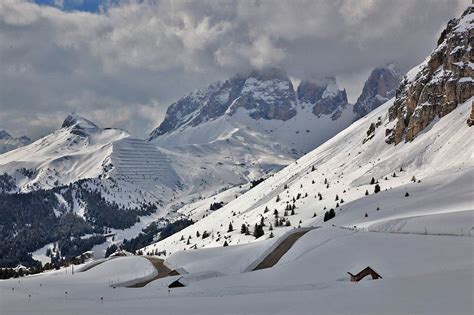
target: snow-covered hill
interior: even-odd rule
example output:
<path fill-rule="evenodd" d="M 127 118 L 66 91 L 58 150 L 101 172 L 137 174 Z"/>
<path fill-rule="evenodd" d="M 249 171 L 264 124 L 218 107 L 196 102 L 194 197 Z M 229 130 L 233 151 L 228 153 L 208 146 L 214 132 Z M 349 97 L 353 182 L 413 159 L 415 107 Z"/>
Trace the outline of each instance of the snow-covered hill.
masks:
<path fill-rule="evenodd" d="M 6 153 L 0 156 L 0 172 L 9 174 L 15 178 L 17 186 L 24 192 L 39 189 L 47 189 L 76 182 L 82 179 L 96 178 L 103 179 L 111 177 L 118 180 L 125 180 L 138 182 L 148 179 L 170 187 L 176 186 L 179 179 L 170 166 L 169 160 L 154 147 L 143 141 L 131 138 L 127 132 L 117 129 L 101 128 L 92 122 L 75 114 L 71 114 L 65 120 L 60 129 L 38 140 L 31 144 Z"/>

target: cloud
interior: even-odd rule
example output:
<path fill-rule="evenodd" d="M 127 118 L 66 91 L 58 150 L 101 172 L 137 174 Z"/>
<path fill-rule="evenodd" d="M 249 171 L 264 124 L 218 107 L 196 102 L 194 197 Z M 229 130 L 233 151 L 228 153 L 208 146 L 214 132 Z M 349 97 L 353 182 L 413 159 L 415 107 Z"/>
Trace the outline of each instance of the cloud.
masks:
<path fill-rule="evenodd" d="M 0 4 L 0 126 L 17 134 L 26 134 L 35 137 L 55 129 L 68 112 L 75 111 L 103 125 L 124 128 L 142 137 L 160 122 L 170 102 L 190 91 L 247 69 L 277 66 L 284 68 L 292 77 L 299 78 L 332 75 L 356 79 L 374 67 L 394 60 L 406 68 L 417 64 L 430 52 L 447 20 L 458 15 L 465 4 L 460 0 L 454 6 L 452 0 L 429 1 L 351 0 L 319 1 L 310 0 L 266 1 L 217 1 L 147 1 L 119 0 L 105 1 L 99 14 L 75 11 L 66 12 L 54 7 L 37 5 L 27 1 L 3 0 Z"/>

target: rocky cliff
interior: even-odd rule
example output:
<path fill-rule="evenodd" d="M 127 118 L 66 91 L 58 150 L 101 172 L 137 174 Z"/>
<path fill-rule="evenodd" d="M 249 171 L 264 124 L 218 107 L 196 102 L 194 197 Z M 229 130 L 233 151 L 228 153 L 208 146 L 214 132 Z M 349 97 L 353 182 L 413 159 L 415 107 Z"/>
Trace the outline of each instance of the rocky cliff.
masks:
<path fill-rule="evenodd" d="M 341 115 L 342 111 L 348 104 L 346 92 L 345 90 L 340 90 L 336 82 L 335 77 L 329 77 L 322 80 L 318 80 L 302 81 L 299 85 L 297 91 L 298 98 L 301 104 L 311 106 L 313 114 L 319 117 L 322 115 L 331 115 L 332 119 L 335 120 Z"/>
<path fill-rule="evenodd" d="M 356 115 L 355 119 L 358 119 L 364 116 L 390 99 L 395 96 L 395 93 L 402 77 L 401 72 L 395 64 L 390 64 L 383 67 L 379 67 L 373 70 L 365 83 L 361 94 L 354 105 L 353 111 Z"/>
<path fill-rule="evenodd" d="M 446 28 L 442 33 L 438 41 L 438 45 L 427 59 L 420 65 L 409 71 L 402 81 L 397 91 L 394 104 L 389 111 L 389 119 L 395 123 L 393 127 L 386 130 L 387 142 L 397 144 L 403 141 L 411 141 L 435 119 L 442 117 L 456 108 L 458 104 L 463 103 L 474 95 L 473 69 L 473 52 L 472 47 L 474 40 L 474 7 L 470 6 L 463 14 L 461 18 L 450 20 Z"/>
<path fill-rule="evenodd" d="M 334 121 L 338 118 L 348 103 L 345 90 L 340 90 L 334 77 L 321 80 L 302 81 L 295 92 L 291 79 L 283 71 L 276 69 L 266 69 L 268 70 L 253 71 L 245 75 L 237 75 L 223 82 L 212 83 L 208 88 L 197 90 L 174 103 L 168 109 L 165 118 L 158 128 L 152 131 L 149 138 L 151 140 L 179 129 L 189 127 L 194 127 L 213 120 L 226 114 L 232 116 L 241 108 L 245 109 L 249 117 L 255 120 L 273 120 L 286 121 L 294 117 L 297 113 L 297 103 L 300 102 L 304 106 L 309 106 L 317 117 L 329 114 Z"/>

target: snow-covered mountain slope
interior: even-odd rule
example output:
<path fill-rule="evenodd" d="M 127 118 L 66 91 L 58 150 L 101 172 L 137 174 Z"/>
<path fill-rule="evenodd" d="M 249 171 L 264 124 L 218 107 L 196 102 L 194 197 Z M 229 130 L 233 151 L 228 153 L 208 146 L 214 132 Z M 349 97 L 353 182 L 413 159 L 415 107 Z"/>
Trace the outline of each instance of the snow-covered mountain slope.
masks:
<path fill-rule="evenodd" d="M 374 69 L 365 83 L 361 94 L 354 105 L 354 111 L 356 114 L 356 119 L 364 116 L 376 108 L 395 96 L 396 89 L 398 88 L 402 75 L 396 64 L 392 63 L 385 66 Z"/>
<path fill-rule="evenodd" d="M 205 89 L 196 91 L 170 106 L 164 121 L 150 134 L 150 140 L 159 146 L 172 150 L 183 151 L 185 146 L 206 145 L 218 146 L 219 141 L 238 141 L 257 151 L 254 155 L 264 162 L 265 154 L 260 158 L 258 150 L 265 150 L 274 155 L 279 154 L 289 157 L 298 157 L 319 145 L 350 124 L 353 118 L 352 112 L 349 108 L 345 91 L 339 89 L 333 77 L 317 81 L 303 81 L 295 92 L 290 78 L 280 71 L 274 70 L 269 71 L 253 72 L 246 76 L 238 75 L 222 83 L 218 82 Z M 234 150 L 240 150 L 234 146 Z"/>
<path fill-rule="evenodd" d="M 264 224 L 265 237 L 277 235 L 292 227 L 285 226 L 311 225 L 321 222 L 325 213 L 332 209 L 336 213 L 336 223 L 340 213 L 348 213 L 353 209 L 355 216 L 361 218 L 361 222 L 354 220 L 343 222 L 349 227 L 353 222 L 368 228 L 369 215 L 361 212 L 364 207 L 358 205 L 357 200 L 373 200 L 371 194 L 379 190 L 381 195 L 386 194 L 387 203 L 381 203 L 378 208 L 388 207 L 396 220 L 398 210 L 403 218 L 419 215 L 438 214 L 451 211 L 472 210 L 473 186 L 465 184 L 472 182 L 474 165 L 472 129 L 466 123 L 472 111 L 474 89 L 465 86 L 465 80 L 452 81 L 449 88 L 454 94 L 453 104 L 441 102 L 432 106 L 440 112 L 439 116 L 421 129 L 416 137 L 412 137 L 410 142 L 401 142 L 396 145 L 388 143 L 392 136 L 390 132 L 400 121 L 392 117 L 395 110 L 423 90 L 420 81 L 427 72 L 425 62 L 410 71 L 404 81 L 411 81 L 409 77 L 418 78 L 417 89 L 403 90 L 407 83 L 403 83 L 397 96 L 358 121 L 313 151 L 222 208 L 179 233 L 155 245 L 149 246 L 145 250 L 156 248 L 160 251 L 166 249 L 167 253 L 197 247 L 220 246 L 226 241 L 229 245 L 254 241 L 256 237 L 240 234 L 242 224 L 253 233 L 254 226 Z M 443 49 L 450 38 L 463 38 L 473 30 L 471 6 L 461 18 L 450 22 L 433 54 L 444 60 L 445 56 L 440 51 L 451 56 L 451 49 Z M 424 209 L 421 213 L 412 211 L 411 200 L 422 200 L 410 195 L 410 191 L 427 199 L 439 200 L 437 196 L 453 195 L 456 190 L 456 198 L 449 198 L 449 207 L 429 206 L 415 208 Z M 437 85 L 429 79 L 427 85 L 431 89 L 444 88 L 448 83 L 441 79 Z M 179 241 L 183 235 L 186 241 L 190 236 L 195 238 L 190 243 Z M 210 236 L 206 238 L 196 238 L 197 234 L 202 235 L 205 230 Z M 284 226 L 276 228 L 275 216 L 279 217 L 278 223 Z M 235 231 L 228 232 L 230 223 Z M 438 190 L 433 187 L 446 183 Z M 406 198 L 402 191 L 409 192 Z M 427 104 L 420 106 L 423 111 Z M 456 104 L 456 99 L 464 100 Z M 270 231 L 270 223 L 275 230 Z M 461 25 L 464 31 L 459 33 Z M 463 97 L 470 94 L 468 100 Z"/>
<path fill-rule="evenodd" d="M 31 143 L 31 141 L 28 137 L 24 136 L 19 137 L 15 138 L 8 133 L 8 132 L 4 130 L 0 130 L 0 154 L 10 151 L 23 146 L 27 145 Z"/>
<path fill-rule="evenodd" d="M 118 180 L 141 182 L 145 180 L 151 180 L 170 187 L 175 186 L 179 178 L 170 166 L 169 160 L 153 146 L 144 141 L 130 138 L 128 133 L 122 130 L 109 128 L 103 129 L 92 122 L 75 114 L 70 114 L 65 120 L 60 129 L 38 140 L 31 144 L 10 152 L 0 155 L 0 172 L 5 172 L 15 178 L 17 186 L 23 191 L 29 191 L 41 188 L 46 189 L 76 182 L 81 179 L 96 178 L 107 178 L 111 177 Z"/>
<path fill-rule="evenodd" d="M 470 148 L 474 147 L 471 131 L 465 122 L 470 113 L 472 98 L 451 113 L 442 118 L 412 142 L 400 144 L 396 146 L 385 143 L 384 127 L 376 128 L 373 138 L 367 141 L 367 131 L 372 123 L 380 122 L 380 126 L 389 126 L 388 110 L 393 103 L 393 99 L 348 128 L 329 141 L 225 206 L 177 234 L 144 249 L 145 253 L 148 249 L 166 249 L 168 253 L 195 247 L 222 246 L 225 240 L 230 245 L 255 241 L 255 236 L 240 234 L 242 224 L 248 225 L 251 235 L 255 224 L 259 224 L 263 216 L 265 239 L 272 233 L 276 236 L 295 226 L 320 224 L 326 211 L 336 209 L 336 223 L 340 216 L 353 212 L 357 220 L 340 221 L 349 226 L 362 224 L 365 228 L 372 215 L 377 218 L 376 207 L 383 211 L 389 211 L 393 216 L 410 217 L 438 213 L 472 210 L 473 185 L 467 185 L 474 177 L 474 162 Z M 449 198 L 449 208 L 431 207 L 428 201 L 458 191 L 454 198 Z M 275 227 L 275 209 L 280 217 L 291 222 L 291 227 Z M 372 197 L 376 184 L 370 184 L 372 178 L 379 183 L 382 192 Z M 415 200 L 419 202 L 426 199 L 427 207 L 410 208 Z M 296 206 L 294 216 L 289 209 L 284 216 L 288 204 Z M 205 230 L 211 235 L 207 238 L 196 237 L 197 231 L 201 236 Z M 442 182 L 448 183 L 437 191 L 432 188 Z M 190 235 L 192 239 L 189 245 L 180 240 L 182 235 L 186 241 Z M 358 200 L 363 205 L 370 204 L 370 208 L 349 202 Z M 452 234 L 461 229 L 459 224 L 451 229 Z M 234 231 L 228 232 L 229 223 L 233 225 Z M 405 198 L 405 191 L 412 195 Z M 365 219 L 365 212 L 372 213 Z M 413 183 L 414 178 L 422 183 Z M 372 200 L 378 196 L 378 203 Z M 272 224 L 273 231 L 268 230 Z M 463 227 L 469 229 L 469 224 Z"/>

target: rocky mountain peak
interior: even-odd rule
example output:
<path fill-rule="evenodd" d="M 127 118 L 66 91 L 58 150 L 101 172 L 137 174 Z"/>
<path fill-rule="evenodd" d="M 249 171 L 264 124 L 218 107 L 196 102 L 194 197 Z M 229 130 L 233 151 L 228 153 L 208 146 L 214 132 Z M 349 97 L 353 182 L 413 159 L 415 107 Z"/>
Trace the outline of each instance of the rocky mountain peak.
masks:
<path fill-rule="evenodd" d="M 231 116 L 240 108 L 244 108 L 249 112 L 249 116 L 255 119 L 272 119 L 287 120 L 296 114 L 295 106 L 296 98 L 293 86 L 290 79 L 282 70 L 271 68 L 262 70 L 256 70 L 243 74 L 238 74 L 223 82 L 217 82 L 204 89 L 197 90 L 173 103 L 168 109 L 164 121 L 150 135 L 150 140 L 183 127 L 190 126 L 196 126 L 209 120 L 213 120 L 226 114 Z"/>
<path fill-rule="evenodd" d="M 61 128 L 68 128 L 72 127 L 80 129 L 97 129 L 99 128 L 96 124 L 89 120 L 76 114 L 77 113 L 71 113 L 66 117 L 61 126 Z"/>
<path fill-rule="evenodd" d="M 453 19 L 449 21 L 446 28 L 442 33 L 438 41 L 438 45 L 423 63 L 409 71 L 402 81 L 397 91 L 395 101 L 389 112 L 389 120 L 395 122 L 395 126 L 386 130 L 387 142 L 397 144 L 402 141 L 411 141 L 437 117 L 442 117 L 456 108 L 458 104 L 465 102 L 474 95 L 474 84 L 473 77 L 474 73 L 473 62 L 474 52 L 472 48 L 474 40 L 474 6 L 469 6 L 459 19 Z"/>
<path fill-rule="evenodd" d="M 4 140 L 8 139 L 12 139 L 12 137 L 8 132 L 4 130 L 0 130 L 0 139 Z"/>
<path fill-rule="evenodd" d="M 303 80 L 299 85 L 297 89 L 297 96 L 301 103 L 305 105 L 309 105 L 313 107 L 313 114 L 319 117 L 322 115 L 328 115 L 332 114 L 332 119 L 334 120 L 338 118 L 345 107 L 348 103 L 346 91 L 343 89 L 341 90 L 337 84 L 335 77 L 332 76 L 316 80 Z"/>
<path fill-rule="evenodd" d="M 353 110 L 356 115 L 355 119 L 359 119 L 367 114 L 390 99 L 395 96 L 396 90 L 402 77 L 401 72 L 396 64 L 390 63 L 385 66 L 374 69 L 365 83 L 362 92 L 354 106 Z"/>
<path fill-rule="evenodd" d="M 31 139 L 25 136 L 17 137 L 19 138 L 14 138 L 11 134 L 4 130 L 0 130 L 0 154 L 10 151 L 23 146 L 27 145 L 31 143 Z"/>

